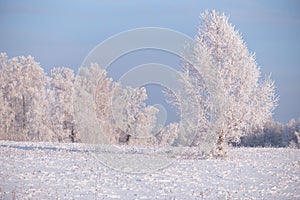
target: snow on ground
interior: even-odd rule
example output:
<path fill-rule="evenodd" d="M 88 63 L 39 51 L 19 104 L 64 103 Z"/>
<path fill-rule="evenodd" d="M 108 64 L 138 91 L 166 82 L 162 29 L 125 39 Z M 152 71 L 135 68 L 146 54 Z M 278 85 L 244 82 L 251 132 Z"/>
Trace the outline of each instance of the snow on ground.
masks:
<path fill-rule="evenodd" d="M 250 148 L 235 148 L 229 149 L 228 157 L 221 159 L 208 158 L 204 159 L 191 159 L 176 157 L 167 167 L 154 170 L 149 173 L 125 173 L 121 168 L 116 171 L 104 165 L 91 152 L 87 150 L 86 145 L 76 144 L 38 143 L 0 141 L 0 199 L 300 199 L 300 149 Z M 120 157 L 129 155 L 139 158 L 149 156 L 146 151 L 135 150 L 125 154 L 114 150 L 108 151 L 109 147 L 102 151 L 104 155 L 109 155 L 117 161 Z M 156 154 L 160 161 L 171 159 L 167 154 Z M 141 161 L 133 167 L 149 165 L 149 163 Z"/>

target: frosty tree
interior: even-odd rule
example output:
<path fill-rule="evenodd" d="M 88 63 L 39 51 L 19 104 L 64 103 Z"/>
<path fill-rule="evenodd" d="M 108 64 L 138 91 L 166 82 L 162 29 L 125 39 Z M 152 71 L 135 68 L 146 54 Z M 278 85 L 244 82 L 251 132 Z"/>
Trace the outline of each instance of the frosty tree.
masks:
<path fill-rule="evenodd" d="M 120 131 L 121 130 L 116 130 L 115 126 L 113 122 L 111 107 L 112 103 L 111 100 L 112 92 L 115 86 L 115 84 L 112 79 L 113 78 L 108 78 L 106 77 L 107 73 L 104 70 L 102 71 L 103 70 L 99 71 L 99 75 L 97 87 L 95 93 L 95 109 L 98 120 L 102 130 L 106 137 L 108 143 L 116 143 L 117 139 L 117 135 L 119 135 Z M 97 65 L 97 69 L 101 69 L 98 67 Z"/>
<path fill-rule="evenodd" d="M 136 88 L 127 87 L 123 88 L 120 84 L 116 84 L 113 92 L 112 99 L 112 108 L 113 118 L 117 125 L 122 131 L 124 137 L 130 137 L 129 143 L 136 145 L 151 145 L 155 143 L 155 140 L 153 132 L 156 126 L 156 115 L 158 111 L 155 107 L 146 105 L 145 101 L 147 97 L 146 89 L 144 87 Z M 123 137 L 120 137 L 118 141 L 122 143 Z"/>
<path fill-rule="evenodd" d="M 133 88 L 127 87 L 123 88 L 120 83 L 113 82 L 113 79 L 106 77 L 107 73 L 96 64 L 91 64 L 90 66 L 81 68 L 75 84 L 76 84 L 74 93 L 75 111 L 76 122 L 79 124 L 79 133 L 82 140 L 87 142 L 113 144 L 125 144 L 145 145 L 150 143 L 154 143 L 155 140 L 151 134 L 156 125 L 156 114 L 158 111 L 155 107 L 146 105 L 145 102 L 147 95 L 145 88 Z M 141 136 L 141 133 L 150 137 L 148 138 L 140 138 L 135 136 Z"/>
<path fill-rule="evenodd" d="M 173 122 L 168 125 L 161 130 L 156 137 L 157 139 L 157 143 L 161 146 L 173 146 L 177 145 L 176 142 L 176 140 L 178 136 L 180 128 L 179 127 L 179 123 Z"/>
<path fill-rule="evenodd" d="M 52 129 L 56 134 L 59 141 L 66 141 L 64 142 L 70 141 L 74 142 L 76 139 L 76 132 L 73 113 L 73 100 L 72 96 L 74 81 L 75 79 L 73 70 L 68 68 L 60 67 L 62 68 L 55 68 L 51 70 L 51 78 L 49 91 L 48 96 L 48 100 L 51 106 L 50 113 L 51 125 Z"/>
<path fill-rule="evenodd" d="M 205 129 L 205 137 L 209 137 L 213 136 L 220 152 L 222 152 L 224 142 L 234 141 L 239 142 L 240 136 L 250 133 L 251 129 L 260 127 L 268 120 L 272 117 L 272 113 L 276 106 L 277 101 L 273 81 L 268 78 L 264 81 L 260 79 L 260 71 L 255 61 L 255 56 L 248 51 L 246 45 L 241 36 L 228 21 L 228 17 L 215 11 L 207 11 L 201 15 L 201 22 L 196 39 L 196 44 L 191 49 L 191 53 L 185 56 L 186 61 L 183 66 L 182 76 L 187 80 L 190 85 L 185 87 L 189 93 L 197 96 L 199 103 L 199 118 L 200 126 Z M 194 145 L 200 145 L 203 136 L 203 132 L 200 127 L 190 127 L 199 132 L 194 141 Z M 172 101 L 177 103 L 178 99 Z"/>
<path fill-rule="evenodd" d="M 99 131 L 100 127 L 99 121 L 97 119 L 97 112 L 96 107 L 97 103 L 97 98 L 95 95 L 98 82 L 100 77 L 101 77 L 102 71 L 97 64 L 92 64 L 89 66 L 80 68 L 76 77 L 73 94 L 73 98 L 74 116 L 76 123 L 76 127 L 78 131 L 78 135 L 80 140 L 85 143 L 106 143 L 107 139 L 103 135 L 103 131 L 101 132 Z"/>
<path fill-rule="evenodd" d="M 47 84 L 48 80 L 43 70 L 37 62 L 30 56 L 26 57 L 22 56 L 8 59 L 5 53 L 1 53 L 1 74 L 0 78 L 1 100 L 0 119 L 2 137 L 6 139 L 17 140 L 33 140 L 37 141 L 44 140 L 51 140 L 51 134 L 48 127 L 47 106 L 46 92 L 45 88 Z"/>

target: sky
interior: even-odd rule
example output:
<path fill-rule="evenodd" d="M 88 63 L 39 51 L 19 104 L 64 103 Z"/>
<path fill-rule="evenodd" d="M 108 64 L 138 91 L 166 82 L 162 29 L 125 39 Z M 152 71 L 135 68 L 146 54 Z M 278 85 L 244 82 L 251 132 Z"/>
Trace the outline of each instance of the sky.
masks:
<path fill-rule="evenodd" d="M 117 0 L 113 1 L 105 0 L 46 0 L 42 1 L 36 0 L 0 0 L 0 52 L 5 52 L 11 57 L 22 55 L 32 55 L 48 73 L 51 68 L 64 66 L 72 68 L 76 71 L 90 51 L 102 41 L 120 32 L 135 28 L 148 27 L 160 27 L 172 29 L 184 33 L 191 37 L 195 36 L 199 22 L 199 16 L 202 11 L 214 9 L 230 16 L 230 22 L 241 32 L 249 50 L 256 54 L 257 63 L 261 70 L 263 77 L 271 74 L 277 88 L 276 90 L 280 97 L 279 105 L 275 111 L 274 119 L 285 124 L 292 118 L 300 118 L 300 37 L 300 1 L 294 0 L 224 0 L 220 1 L 202 0 L 188 0 L 184 1 L 174 0 Z M 154 54 L 150 52 L 143 61 L 140 56 L 130 57 L 114 64 L 123 65 L 131 65 L 148 61 L 153 61 Z M 120 68 L 113 70 L 113 65 L 110 74 L 113 77 L 120 73 Z M 164 60 L 171 60 L 172 56 L 164 55 Z M 165 62 L 170 64 L 179 62 L 175 60 Z M 133 58 L 139 60 L 133 62 Z"/>

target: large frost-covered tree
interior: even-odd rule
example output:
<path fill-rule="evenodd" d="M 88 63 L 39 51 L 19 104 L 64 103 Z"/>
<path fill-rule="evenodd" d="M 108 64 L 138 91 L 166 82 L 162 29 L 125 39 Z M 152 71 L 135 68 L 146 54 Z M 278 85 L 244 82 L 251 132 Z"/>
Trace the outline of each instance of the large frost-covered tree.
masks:
<path fill-rule="evenodd" d="M 190 127 L 198 132 L 194 141 L 194 145 L 200 145 L 202 138 L 213 136 L 219 150 L 222 151 L 224 143 L 230 141 L 239 141 L 240 136 L 247 134 L 254 128 L 260 127 L 268 120 L 272 117 L 272 113 L 276 106 L 277 100 L 274 89 L 274 83 L 269 77 L 265 80 L 260 80 L 260 71 L 256 63 L 254 54 L 249 52 L 239 32 L 235 30 L 233 25 L 228 22 L 228 17 L 215 11 L 207 11 L 201 15 L 201 23 L 197 33 L 195 45 L 191 47 L 191 53 L 186 54 L 182 75 L 189 82 L 185 86 L 188 93 L 196 96 L 199 103 L 199 123 L 201 127 Z"/>
<path fill-rule="evenodd" d="M 48 80 L 43 70 L 37 62 L 31 56 L 25 57 L 22 56 L 9 59 L 8 60 L 6 54 L 2 53 L 1 55 L 0 64 L 2 66 L 0 80 L 1 98 L 0 121 L 2 138 L 16 140 L 51 140 L 52 136 L 48 126 L 46 90 L 45 90 Z"/>

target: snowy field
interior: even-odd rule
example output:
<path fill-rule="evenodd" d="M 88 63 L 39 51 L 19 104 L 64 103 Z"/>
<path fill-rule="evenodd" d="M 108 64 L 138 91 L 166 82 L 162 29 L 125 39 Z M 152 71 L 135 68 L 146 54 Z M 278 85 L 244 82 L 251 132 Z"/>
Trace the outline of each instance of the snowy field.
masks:
<path fill-rule="evenodd" d="M 207 158 L 203 159 L 190 158 L 186 156 L 170 156 L 170 150 L 166 150 L 167 154 L 162 151 L 133 149 L 128 150 L 104 147 L 99 150 L 104 157 L 105 162 L 86 149 L 87 145 L 77 144 L 37 143 L 0 141 L 0 199 L 300 199 L 300 150 L 294 149 L 252 148 L 230 148 L 227 158 L 219 159 Z M 119 166 L 118 170 L 111 169 L 114 160 L 116 163 L 127 160 L 131 163 L 130 157 L 134 157 L 135 164 L 129 164 L 128 166 L 147 168 L 149 161 L 157 159 L 154 163 L 154 168 L 146 173 L 126 173 L 126 165 L 118 164 L 112 168 Z M 156 166 L 156 162 L 169 164 L 165 167 Z M 156 157 L 144 161 L 142 160 L 152 156 Z"/>

